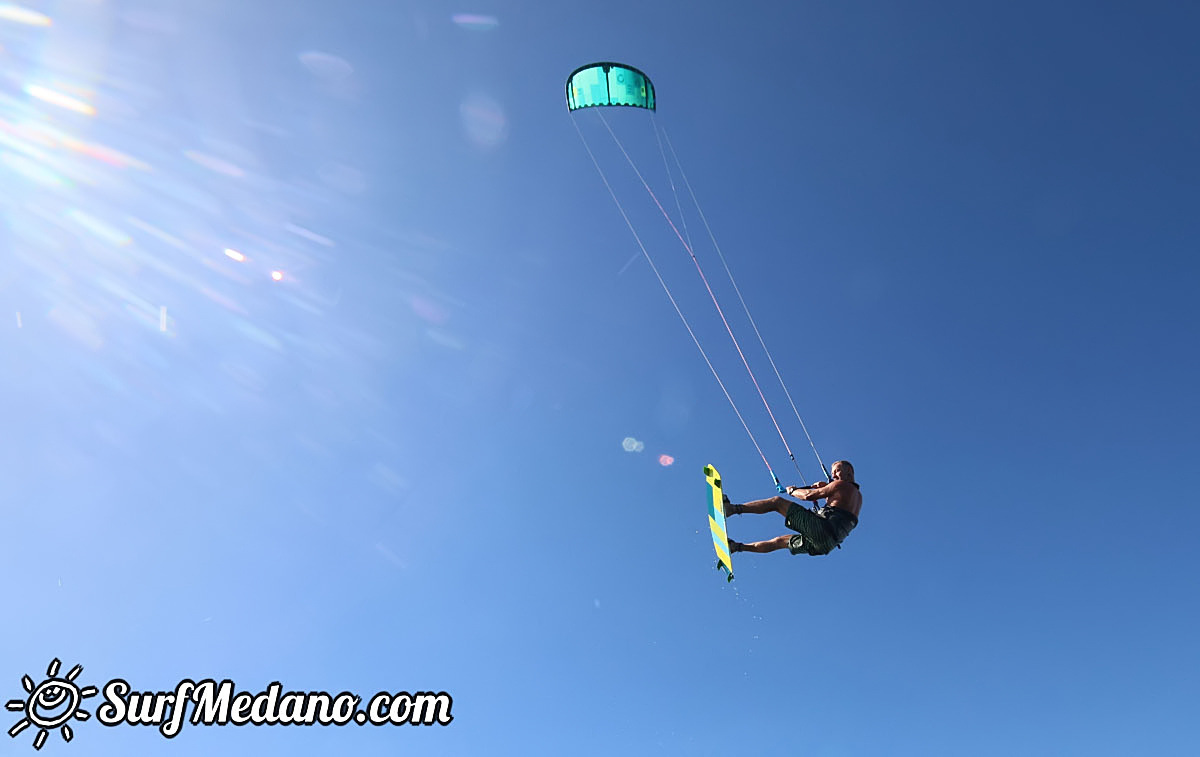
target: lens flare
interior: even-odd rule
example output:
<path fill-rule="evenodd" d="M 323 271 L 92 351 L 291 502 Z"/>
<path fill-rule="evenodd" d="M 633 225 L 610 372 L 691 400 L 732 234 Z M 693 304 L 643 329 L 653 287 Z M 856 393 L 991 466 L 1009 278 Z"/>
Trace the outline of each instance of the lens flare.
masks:
<path fill-rule="evenodd" d="M 27 85 L 24 92 L 39 100 L 83 115 L 92 116 L 96 115 L 96 110 L 91 104 L 49 88 L 38 85 Z"/>
<path fill-rule="evenodd" d="M 466 97 L 460 105 L 460 113 L 464 130 L 469 140 L 481 148 L 493 148 L 504 142 L 508 134 L 508 121 L 502 106 L 494 99 L 484 94 L 473 94 Z"/>
<path fill-rule="evenodd" d="M 52 19 L 44 14 L 12 4 L 0 4 L 0 21 L 7 21 L 35 27 L 49 27 L 53 25 Z"/>
<path fill-rule="evenodd" d="M 341 57 L 328 53 L 317 51 L 306 51 L 298 55 L 300 63 L 312 73 L 322 79 L 332 82 L 340 82 L 350 77 L 354 71 L 353 66 Z"/>
<path fill-rule="evenodd" d="M 452 16 L 453 23 L 462 28 L 477 31 L 485 31 L 493 29 L 499 25 L 499 21 L 496 17 L 487 15 L 464 13 L 459 13 Z"/>

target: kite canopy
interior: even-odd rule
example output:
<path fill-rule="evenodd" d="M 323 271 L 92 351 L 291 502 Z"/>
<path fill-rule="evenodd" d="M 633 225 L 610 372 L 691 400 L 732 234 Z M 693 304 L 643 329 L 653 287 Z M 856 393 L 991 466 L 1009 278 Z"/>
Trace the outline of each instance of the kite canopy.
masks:
<path fill-rule="evenodd" d="M 626 106 L 655 111 L 655 99 L 654 88 L 648 77 L 638 69 L 622 64 L 610 62 L 599 62 L 580 67 L 569 76 L 566 83 L 567 102 L 569 111 L 587 107 L 610 106 Z"/>

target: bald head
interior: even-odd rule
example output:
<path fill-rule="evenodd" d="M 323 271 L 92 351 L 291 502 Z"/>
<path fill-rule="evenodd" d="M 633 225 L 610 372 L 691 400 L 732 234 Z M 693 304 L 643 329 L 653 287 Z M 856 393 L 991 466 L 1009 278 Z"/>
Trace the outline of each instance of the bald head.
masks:
<path fill-rule="evenodd" d="M 833 464 L 831 470 L 833 478 L 843 480 L 850 482 L 855 482 L 855 477 L 854 468 L 850 462 L 845 460 L 839 460 Z"/>

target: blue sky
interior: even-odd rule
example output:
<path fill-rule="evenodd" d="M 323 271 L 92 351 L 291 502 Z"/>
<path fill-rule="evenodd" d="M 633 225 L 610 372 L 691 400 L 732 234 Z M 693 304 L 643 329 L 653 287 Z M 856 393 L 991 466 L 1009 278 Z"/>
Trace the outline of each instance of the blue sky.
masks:
<path fill-rule="evenodd" d="M 190 728 L 168 743 L 155 730 L 80 724 L 70 745 L 52 732 L 41 754 L 262 754 L 715 754 L 750 748 L 769 754 L 1189 754 L 1195 751 L 1196 526 L 1197 326 L 1197 12 L 1178 4 L 1052 3 L 578 3 L 175 3 L 63 0 L 0 13 L 0 303 L 3 528 L 0 549 L 7 604 L 0 692 L 9 701 L 55 657 L 93 686 L 122 677 L 140 691 L 171 690 L 181 678 L 232 678 L 241 690 L 449 691 L 455 722 L 436 728 Z M 653 78 L 660 102 L 654 124 L 671 143 L 824 461 L 853 460 L 865 499 L 860 527 L 831 557 L 739 556 L 732 585 L 713 569 L 702 466 L 717 464 L 735 502 L 773 494 L 767 469 L 649 269 L 579 140 L 585 136 L 777 474 L 790 484 L 798 477 L 686 254 L 593 113 L 567 114 L 562 85 L 570 70 L 594 60 L 627 61 Z M 684 195 L 694 246 L 807 479 L 820 471 Z M 609 122 L 678 223 L 678 212 L 650 118 L 620 111 Z M 784 533 L 777 516 L 732 518 L 740 541 Z M 5 754 L 31 750 L 29 730 L 4 743 Z"/>

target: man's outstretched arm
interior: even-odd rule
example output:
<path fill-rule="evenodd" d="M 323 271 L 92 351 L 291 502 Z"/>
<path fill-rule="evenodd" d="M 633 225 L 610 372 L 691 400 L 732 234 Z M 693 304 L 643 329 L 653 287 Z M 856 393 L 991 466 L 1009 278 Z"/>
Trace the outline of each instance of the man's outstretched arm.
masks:
<path fill-rule="evenodd" d="M 814 501 L 822 499 L 826 499 L 837 490 L 840 481 L 835 481 L 830 483 L 811 487 L 787 487 L 788 494 L 798 499 L 809 501 Z"/>

